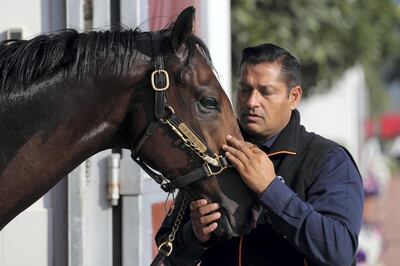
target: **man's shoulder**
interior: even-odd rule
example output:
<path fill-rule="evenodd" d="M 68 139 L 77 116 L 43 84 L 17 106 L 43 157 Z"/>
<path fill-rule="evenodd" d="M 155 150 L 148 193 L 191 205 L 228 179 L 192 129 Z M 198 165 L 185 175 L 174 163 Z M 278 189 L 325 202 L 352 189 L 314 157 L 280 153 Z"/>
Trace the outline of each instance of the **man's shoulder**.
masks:
<path fill-rule="evenodd" d="M 313 132 L 308 132 L 304 130 L 301 135 L 302 135 L 302 141 L 300 141 L 300 144 L 305 152 L 310 153 L 316 156 L 321 157 L 321 156 L 326 154 L 333 150 L 340 149 L 341 149 L 342 146 L 330 139 L 324 137 L 320 135 Z"/>
<path fill-rule="evenodd" d="M 305 132 L 308 136 L 309 142 L 305 143 L 303 148 L 305 153 L 312 157 L 320 164 L 321 164 L 330 159 L 334 159 L 340 161 L 348 161 L 353 163 L 357 167 L 356 163 L 350 152 L 343 146 L 332 140 L 312 132 Z"/>

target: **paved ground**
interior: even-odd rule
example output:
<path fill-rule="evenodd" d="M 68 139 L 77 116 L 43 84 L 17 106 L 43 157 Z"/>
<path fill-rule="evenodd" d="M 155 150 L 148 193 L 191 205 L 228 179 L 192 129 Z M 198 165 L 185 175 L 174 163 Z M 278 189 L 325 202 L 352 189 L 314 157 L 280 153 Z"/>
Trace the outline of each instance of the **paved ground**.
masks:
<path fill-rule="evenodd" d="M 400 175 L 391 178 L 387 191 L 380 201 L 379 205 L 382 211 L 380 217 L 387 246 L 383 254 L 382 261 L 385 266 L 395 266 L 400 265 Z"/>
<path fill-rule="evenodd" d="M 381 197 L 374 201 L 366 202 L 365 209 L 365 217 L 370 221 L 380 224 L 383 231 L 385 242 L 385 246 L 379 266 L 396 266 L 400 265 L 400 173 L 390 179 L 386 192 Z"/>

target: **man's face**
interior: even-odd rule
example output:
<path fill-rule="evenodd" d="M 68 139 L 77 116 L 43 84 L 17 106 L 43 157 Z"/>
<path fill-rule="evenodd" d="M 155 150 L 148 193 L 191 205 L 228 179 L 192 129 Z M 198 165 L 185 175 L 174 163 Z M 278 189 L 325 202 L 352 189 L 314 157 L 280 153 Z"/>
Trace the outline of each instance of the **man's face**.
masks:
<path fill-rule="evenodd" d="M 299 102 L 301 97 L 301 87 L 297 86 L 288 91 L 287 85 L 281 76 L 281 67 L 280 63 L 274 62 L 262 63 L 256 65 L 244 63 L 241 67 L 239 84 L 237 92 L 237 112 L 240 124 L 247 133 L 257 138 L 267 138 L 281 131 L 287 124 L 290 119 L 292 110 L 294 110 Z"/>

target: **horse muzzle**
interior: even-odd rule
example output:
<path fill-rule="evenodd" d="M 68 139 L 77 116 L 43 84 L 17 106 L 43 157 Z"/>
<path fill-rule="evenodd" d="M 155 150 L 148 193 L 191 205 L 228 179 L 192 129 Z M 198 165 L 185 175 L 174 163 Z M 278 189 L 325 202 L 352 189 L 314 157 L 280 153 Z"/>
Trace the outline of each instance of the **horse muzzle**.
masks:
<path fill-rule="evenodd" d="M 231 214 L 227 210 L 223 209 L 219 210 L 221 213 L 221 217 L 218 222 L 218 228 L 214 231 L 214 235 L 221 238 L 229 239 L 235 237 L 239 237 L 239 236 L 247 234 L 256 226 L 258 218 L 260 214 L 261 209 L 260 205 L 256 204 L 250 209 L 247 219 L 241 221 L 238 218 Z M 240 221 L 238 222 L 235 221 Z"/>

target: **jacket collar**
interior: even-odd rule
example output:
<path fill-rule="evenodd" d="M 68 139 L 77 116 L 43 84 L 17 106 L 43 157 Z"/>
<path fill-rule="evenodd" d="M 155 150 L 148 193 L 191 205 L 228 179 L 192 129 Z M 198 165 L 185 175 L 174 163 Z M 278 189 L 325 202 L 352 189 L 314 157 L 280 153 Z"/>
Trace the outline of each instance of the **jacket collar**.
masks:
<path fill-rule="evenodd" d="M 290 120 L 286 127 L 282 130 L 274 143 L 271 148 L 269 155 L 270 156 L 281 154 L 285 154 L 296 155 L 298 149 L 299 133 L 301 128 L 300 121 L 300 114 L 296 108 L 292 113 Z"/>
<path fill-rule="evenodd" d="M 297 109 L 292 111 L 291 118 L 285 128 L 281 131 L 272 145 L 268 154 L 270 156 L 282 154 L 296 155 L 297 153 L 298 147 L 299 135 L 301 127 L 300 122 L 300 115 Z M 241 128 L 242 133 L 244 137 L 247 141 L 249 138 L 247 133 Z"/>

